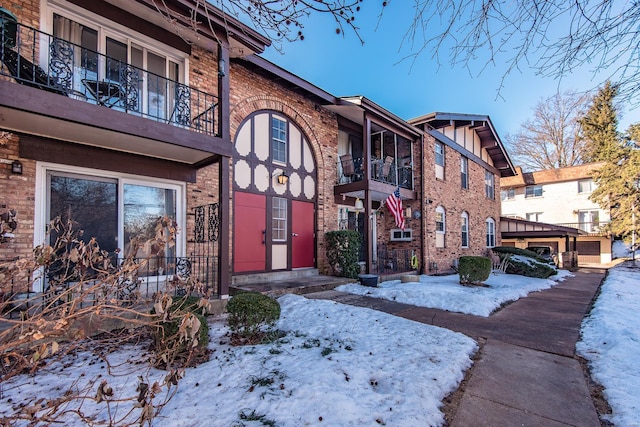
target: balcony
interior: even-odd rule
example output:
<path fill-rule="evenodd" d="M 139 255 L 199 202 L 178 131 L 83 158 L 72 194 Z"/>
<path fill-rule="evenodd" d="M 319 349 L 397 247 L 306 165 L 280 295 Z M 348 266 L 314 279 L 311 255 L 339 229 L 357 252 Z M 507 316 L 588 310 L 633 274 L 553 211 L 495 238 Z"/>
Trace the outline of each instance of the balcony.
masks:
<path fill-rule="evenodd" d="M 92 137 L 90 145 L 191 164 L 205 161 L 215 154 L 229 155 L 231 149 L 210 138 L 221 138 L 222 128 L 219 118 L 219 98 L 214 95 L 86 48 L 27 26 L 4 19 L 0 20 L 0 113 L 5 119 L 1 126 L 11 130 L 80 143 L 85 142 L 88 134 Z"/>
<path fill-rule="evenodd" d="M 587 233 L 591 236 L 606 236 L 610 234 L 609 227 L 609 221 L 591 221 L 587 222 L 562 223 L 558 224 L 559 225 L 578 229 Z"/>
<path fill-rule="evenodd" d="M 373 157 L 371 159 L 371 167 L 369 177 L 371 180 L 407 189 L 412 189 L 413 175 L 411 164 L 407 162 L 401 165 L 395 162 L 393 157 L 388 156 L 384 159 Z M 338 173 L 336 184 L 350 183 L 364 180 L 365 174 L 363 164 L 364 159 L 360 157 L 354 158 L 350 155 L 344 155 L 340 157 L 337 169 Z"/>

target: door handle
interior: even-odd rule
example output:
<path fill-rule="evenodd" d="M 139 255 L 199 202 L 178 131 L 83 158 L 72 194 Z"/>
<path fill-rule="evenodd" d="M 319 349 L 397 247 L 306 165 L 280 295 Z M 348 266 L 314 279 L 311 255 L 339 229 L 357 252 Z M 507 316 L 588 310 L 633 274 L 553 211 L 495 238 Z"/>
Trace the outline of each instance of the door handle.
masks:
<path fill-rule="evenodd" d="M 262 230 L 262 244 L 265 245 L 266 245 L 266 230 Z"/>

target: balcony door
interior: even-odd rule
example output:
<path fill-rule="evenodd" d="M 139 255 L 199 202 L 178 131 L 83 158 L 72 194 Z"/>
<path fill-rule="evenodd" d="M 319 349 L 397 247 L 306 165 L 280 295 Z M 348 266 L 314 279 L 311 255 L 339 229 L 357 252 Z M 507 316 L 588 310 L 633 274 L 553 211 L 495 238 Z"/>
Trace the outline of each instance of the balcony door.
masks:
<path fill-rule="evenodd" d="M 170 119 L 174 108 L 176 93 L 180 93 L 181 88 L 176 83 L 182 79 L 181 62 L 178 58 L 172 58 L 149 46 L 95 24 L 77 22 L 59 14 L 53 13 L 53 41 L 51 62 L 56 63 L 55 70 L 66 69 L 64 86 L 86 97 L 87 101 L 162 121 Z"/>

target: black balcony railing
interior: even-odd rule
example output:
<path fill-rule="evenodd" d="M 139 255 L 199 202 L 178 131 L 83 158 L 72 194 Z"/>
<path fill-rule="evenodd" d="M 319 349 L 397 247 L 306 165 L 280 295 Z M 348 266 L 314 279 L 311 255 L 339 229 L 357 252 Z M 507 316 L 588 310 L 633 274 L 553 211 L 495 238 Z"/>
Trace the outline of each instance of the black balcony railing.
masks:
<path fill-rule="evenodd" d="M 376 181 L 409 189 L 413 189 L 413 173 L 411 165 L 399 165 L 391 158 L 381 159 L 372 157 L 371 162 L 370 179 Z M 341 184 L 360 181 L 364 180 L 365 176 L 363 162 L 364 159 L 360 157 L 355 158 L 350 155 L 342 155 L 338 164 L 338 172 L 337 183 Z"/>
<path fill-rule="evenodd" d="M 0 20 L 0 74 L 12 78 L 18 83 L 66 96 L 82 101 L 199 132 L 219 136 L 220 130 L 217 118 L 218 97 L 125 62 L 110 57 L 32 28 L 5 20 Z"/>
<path fill-rule="evenodd" d="M 114 270 L 103 276 L 88 272 L 81 278 L 60 274 L 53 268 L 44 271 L 30 272 L 21 271 L 10 277 L 5 274 L 2 292 L 0 292 L 0 308 L 3 316 L 16 319 L 44 308 L 73 302 L 75 307 L 81 308 L 94 305 L 106 300 L 125 306 L 151 302 L 158 292 L 166 292 L 176 296 L 195 295 L 215 298 L 220 296 L 218 278 L 218 258 L 213 256 L 191 256 L 187 257 L 160 257 L 120 260 Z M 34 293 L 33 288 L 40 288 L 45 290 Z"/>

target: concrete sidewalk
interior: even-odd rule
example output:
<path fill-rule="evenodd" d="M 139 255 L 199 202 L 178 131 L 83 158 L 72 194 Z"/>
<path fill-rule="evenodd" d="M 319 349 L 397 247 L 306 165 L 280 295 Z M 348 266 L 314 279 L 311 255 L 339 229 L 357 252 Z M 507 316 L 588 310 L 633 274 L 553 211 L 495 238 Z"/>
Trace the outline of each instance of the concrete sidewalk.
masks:
<path fill-rule="evenodd" d="M 575 345 L 579 337 L 581 322 L 604 276 L 604 270 L 582 269 L 553 288 L 533 293 L 509 305 L 488 318 L 473 316 L 414 306 L 383 300 L 329 291 L 305 295 L 309 298 L 331 299 L 342 303 L 372 308 L 409 319 L 458 331 L 484 343 L 472 369 L 451 426 L 577 426 L 584 427 L 601 425 L 591 397 L 580 363 L 574 356 Z"/>

